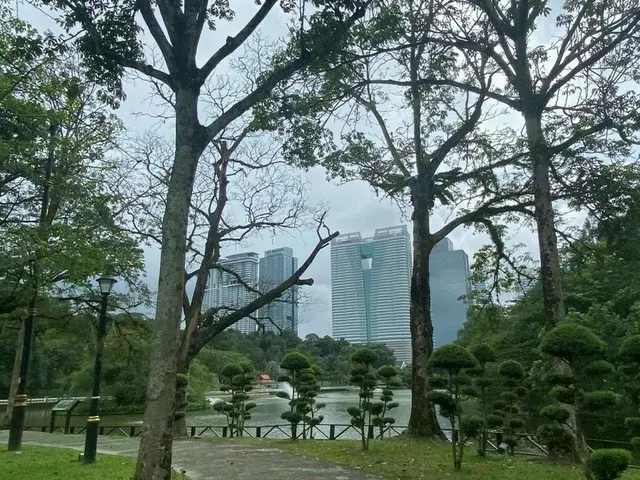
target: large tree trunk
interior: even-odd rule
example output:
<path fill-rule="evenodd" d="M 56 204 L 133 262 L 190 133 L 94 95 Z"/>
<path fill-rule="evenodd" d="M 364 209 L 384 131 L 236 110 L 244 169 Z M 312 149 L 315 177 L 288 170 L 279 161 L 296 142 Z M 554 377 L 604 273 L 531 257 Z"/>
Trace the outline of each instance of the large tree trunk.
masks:
<path fill-rule="evenodd" d="M 176 146 L 174 162 L 167 193 L 162 229 L 162 245 L 155 321 L 153 326 L 152 347 L 144 422 L 135 475 L 135 480 L 170 480 L 171 474 L 173 422 L 176 385 L 177 353 L 179 346 L 184 287 L 185 251 L 189 211 L 196 168 L 204 147 L 197 117 L 197 91 L 179 90 L 176 95 Z"/>
<path fill-rule="evenodd" d="M 4 428 L 8 429 L 10 425 L 10 420 L 12 415 L 15 398 L 18 386 L 18 381 L 20 373 L 20 368 L 24 343 L 25 327 L 24 318 L 20 323 L 20 327 L 18 337 L 16 343 L 16 349 L 13 366 L 8 401 L 5 413 L 0 424 L 0 428 Z"/>
<path fill-rule="evenodd" d="M 433 246 L 429 233 L 428 212 L 420 208 L 414 195 L 413 235 L 413 264 L 410 299 L 410 324 L 412 343 L 412 395 L 411 410 L 409 422 L 409 434 L 417 436 L 427 436 L 442 435 L 434 405 L 427 397 L 429 390 L 427 363 L 433 350 L 433 328 L 431 316 L 431 309 L 429 275 L 429 256 Z"/>
<path fill-rule="evenodd" d="M 563 294 L 562 277 L 558 251 L 553 208 L 553 200 L 551 194 L 550 176 L 551 156 L 543 133 L 540 116 L 534 115 L 525 115 L 526 130 L 532 158 L 535 212 L 541 268 L 541 276 L 543 291 L 543 304 L 548 328 L 552 328 L 564 321 L 565 313 Z"/>

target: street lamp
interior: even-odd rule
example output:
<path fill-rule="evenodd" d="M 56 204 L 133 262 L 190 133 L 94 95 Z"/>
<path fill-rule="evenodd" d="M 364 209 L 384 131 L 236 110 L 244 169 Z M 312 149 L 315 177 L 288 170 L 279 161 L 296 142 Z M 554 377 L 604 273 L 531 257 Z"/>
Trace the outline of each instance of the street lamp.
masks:
<path fill-rule="evenodd" d="M 84 454 L 82 458 L 83 463 L 94 463 L 96 459 L 96 454 L 100 419 L 98 414 L 98 410 L 100 397 L 100 385 L 104 345 L 104 341 L 106 333 L 106 320 L 108 297 L 114 284 L 116 283 L 116 279 L 106 276 L 102 276 L 97 280 L 102 297 L 101 309 L 97 334 L 96 356 L 94 366 L 94 378 L 89 417 L 87 421 Z"/>

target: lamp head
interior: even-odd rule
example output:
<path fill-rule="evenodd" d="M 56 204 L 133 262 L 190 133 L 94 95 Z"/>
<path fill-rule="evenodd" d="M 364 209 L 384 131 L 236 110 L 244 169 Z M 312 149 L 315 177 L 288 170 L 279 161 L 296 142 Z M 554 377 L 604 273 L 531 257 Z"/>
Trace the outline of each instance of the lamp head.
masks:
<path fill-rule="evenodd" d="M 108 276 L 101 276 L 101 277 L 97 279 L 97 281 L 99 285 L 100 292 L 107 295 L 111 292 L 113 285 L 118 282 L 115 278 Z"/>

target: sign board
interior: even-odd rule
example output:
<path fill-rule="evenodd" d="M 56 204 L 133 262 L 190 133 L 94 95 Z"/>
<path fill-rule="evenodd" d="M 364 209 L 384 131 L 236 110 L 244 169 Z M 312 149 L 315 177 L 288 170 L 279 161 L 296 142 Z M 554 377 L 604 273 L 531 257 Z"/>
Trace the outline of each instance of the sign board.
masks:
<path fill-rule="evenodd" d="M 75 399 L 63 399 L 65 400 L 61 400 L 53 407 L 52 411 L 64 411 L 64 412 L 72 410 L 79 402 L 79 400 Z"/>

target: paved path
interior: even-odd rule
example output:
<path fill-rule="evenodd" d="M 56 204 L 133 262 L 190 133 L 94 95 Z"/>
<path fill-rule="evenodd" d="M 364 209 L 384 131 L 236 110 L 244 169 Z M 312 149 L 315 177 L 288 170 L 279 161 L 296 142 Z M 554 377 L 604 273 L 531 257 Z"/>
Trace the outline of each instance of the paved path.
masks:
<path fill-rule="evenodd" d="M 308 479 L 321 480 L 367 480 L 383 478 L 330 464 L 311 458 L 285 452 L 279 449 L 237 444 L 210 443 L 204 440 L 193 439 L 175 441 L 173 451 L 173 465 L 176 470 L 184 471 L 191 480 L 304 480 Z M 42 433 L 38 432 L 24 432 L 23 443 L 75 449 L 82 452 L 84 448 L 84 436 Z M 133 457 L 137 455 L 139 438 L 100 436 L 98 452 Z M 8 437 L 8 431 L 0 431 L 0 442 L 6 444 Z"/>

